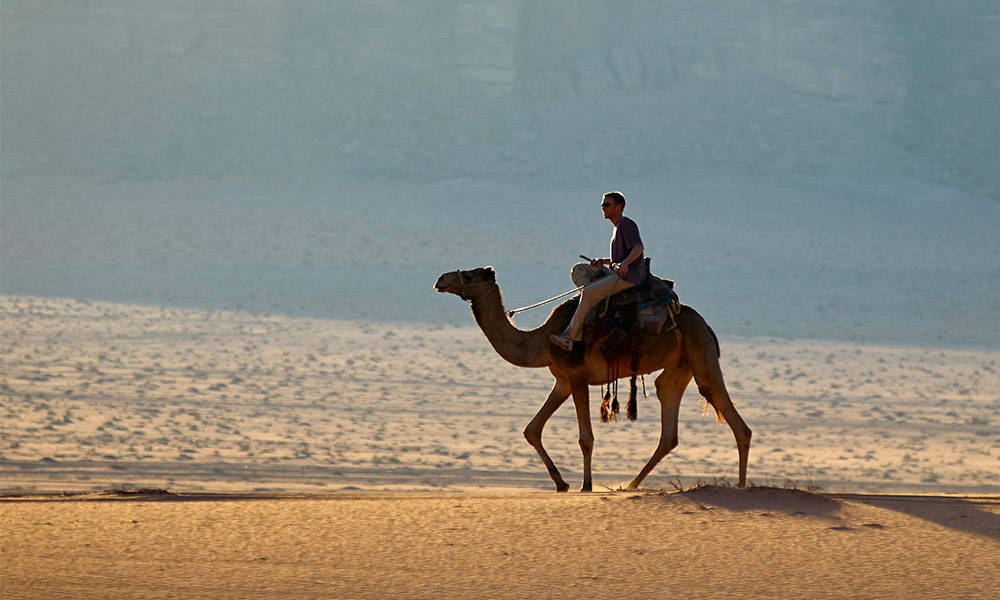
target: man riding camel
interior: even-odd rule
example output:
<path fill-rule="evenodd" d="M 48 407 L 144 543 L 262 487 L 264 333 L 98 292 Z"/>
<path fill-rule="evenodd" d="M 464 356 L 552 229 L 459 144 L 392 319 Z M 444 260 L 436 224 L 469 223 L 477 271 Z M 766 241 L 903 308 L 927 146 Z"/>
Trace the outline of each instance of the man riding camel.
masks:
<path fill-rule="evenodd" d="M 588 312 L 602 300 L 642 282 L 650 274 L 643 253 L 644 249 L 636 223 L 622 214 L 627 200 L 619 190 L 604 194 L 601 205 L 604 218 L 610 220 L 614 226 L 610 247 L 611 258 L 592 259 L 589 263 L 579 263 L 573 267 L 571 277 L 576 286 L 588 286 L 583 289 L 578 306 L 566 330 L 561 334 L 550 335 L 550 342 L 570 352 L 574 342 L 582 340 L 583 323 Z"/>

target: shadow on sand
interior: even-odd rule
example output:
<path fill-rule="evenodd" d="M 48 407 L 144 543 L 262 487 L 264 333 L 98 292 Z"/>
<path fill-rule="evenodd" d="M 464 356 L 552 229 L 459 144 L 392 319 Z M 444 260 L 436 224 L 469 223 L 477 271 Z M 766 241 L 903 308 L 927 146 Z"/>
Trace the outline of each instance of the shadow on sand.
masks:
<path fill-rule="evenodd" d="M 842 504 L 838 499 L 825 495 L 800 490 L 769 487 L 751 487 L 742 489 L 722 486 L 701 486 L 693 489 L 665 494 L 669 497 L 686 499 L 702 509 L 719 508 L 737 512 L 758 512 L 765 516 L 772 514 L 777 514 L 831 518 L 840 510 Z"/>
<path fill-rule="evenodd" d="M 836 498 L 865 504 L 902 513 L 932 522 L 955 530 L 1000 540 L 1000 497 L 994 496 L 947 497 L 935 496 L 897 495 L 836 494 Z"/>

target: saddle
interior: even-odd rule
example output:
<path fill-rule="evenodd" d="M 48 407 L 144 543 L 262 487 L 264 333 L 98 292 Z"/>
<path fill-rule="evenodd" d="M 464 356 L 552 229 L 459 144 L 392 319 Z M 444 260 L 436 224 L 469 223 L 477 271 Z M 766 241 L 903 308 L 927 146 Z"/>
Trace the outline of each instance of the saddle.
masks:
<path fill-rule="evenodd" d="M 674 281 L 667 279 L 662 279 L 653 275 L 649 269 L 650 258 L 645 258 L 648 276 L 639 284 L 616 294 L 598 304 L 585 321 L 595 324 L 599 330 L 618 330 L 619 334 L 632 335 L 642 332 L 659 333 L 670 316 L 670 311 L 676 314 L 680 306 L 678 297 L 674 289 Z"/>
<path fill-rule="evenodd" d="M 639 305 L 645 305 L 650 303 L 676 301 L 678 297 L 673 290 L 674 284 L 673 280 L 662 279 L 650 273 L 641 283 L 616 294 L 607 299 L 608 307 L 622 307 L 634 304 Z"/>

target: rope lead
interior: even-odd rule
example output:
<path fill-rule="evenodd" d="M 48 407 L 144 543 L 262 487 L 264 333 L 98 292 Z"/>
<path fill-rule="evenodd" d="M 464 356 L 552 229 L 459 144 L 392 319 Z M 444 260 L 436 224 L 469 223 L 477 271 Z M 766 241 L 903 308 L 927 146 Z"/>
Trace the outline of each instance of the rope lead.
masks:
<path fill-rule="evenodd" d="M 512 317 L 514 314 L 538 307 L 549 303 L 569 295 L 582 291 L 587 286 L 582 286 L 558 295 L 546 300 L 527 306 L 515 309 L 507 312 L 508 317 Z"/>
<path fill-rule="evenodd" d="M 548 299 L 536 303 L 531 305 L 511 310 L 507 312 L 508 317 L 512 317 L 514 314 L 542 306 L 559 299 L 582 291 L 603 281 L 604 278 L 600 278 L 585 285 L 580 286 Z"/>

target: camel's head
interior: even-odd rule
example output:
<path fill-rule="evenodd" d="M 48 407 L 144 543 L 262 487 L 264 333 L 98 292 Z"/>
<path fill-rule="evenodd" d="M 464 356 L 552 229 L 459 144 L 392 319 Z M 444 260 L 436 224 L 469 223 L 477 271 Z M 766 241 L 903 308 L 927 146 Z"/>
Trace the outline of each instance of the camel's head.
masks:
<path fill-rule="evenodd" d="M 439 293 L 453 293 L 466 300 L 475 300 L 488 292 L 495 283 L 495 270 L 490 266 L 465 271 L 459 270 L 445 273 L 440 276 L 434 286 Z"/>

